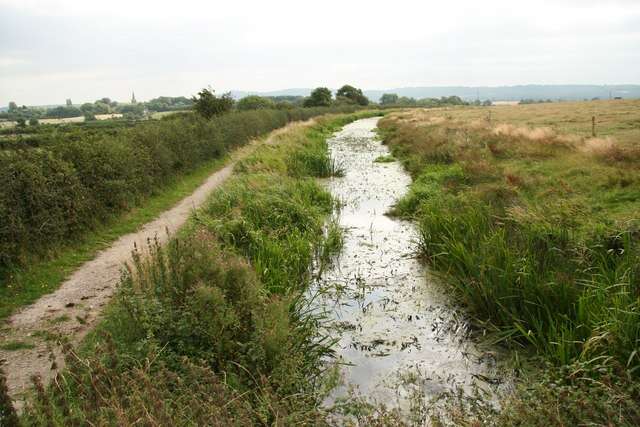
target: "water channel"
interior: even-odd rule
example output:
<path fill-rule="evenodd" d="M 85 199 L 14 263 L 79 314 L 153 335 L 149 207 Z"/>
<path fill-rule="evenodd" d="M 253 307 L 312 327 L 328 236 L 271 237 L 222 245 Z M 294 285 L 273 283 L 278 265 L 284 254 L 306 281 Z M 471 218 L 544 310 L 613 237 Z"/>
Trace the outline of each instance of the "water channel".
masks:
<path fill-rule="evenodd" d="M 444 392 L 458 390 L 470 393 L 478 387 L 487 389 L 497 376 L 495 357 L 492 352 L 479 349 L 469 337 L 468 325 L 423 264 L 415 257 L 418 234 L 415 224 L 384 215 L 404 193 L 412 181 L 399 162 L 376 162 L 376 158 L 390 154 L 388 148 L 377 139 L 374 131 L 379 118 L 368 118 L 348 124 L 328 141 L 331 156 L 345 170 L 345 176 L 327 180 L 328 190 L 343 203 L 338 220 L 344 232 L 344 248 L 332 265 L 324 270 L 311 290 L 315 296 L 315 304 L 322 308 L 328 320 L 329 334 L 339 339 L 334 348 L 339 362 L 343 384 L 335 389 L 329 400 L 334 401 L 342 396 L 355 395 L 377 404 L 383 403 L 389 408 L 407 409 L 416 396 L 426 402 Z"/>

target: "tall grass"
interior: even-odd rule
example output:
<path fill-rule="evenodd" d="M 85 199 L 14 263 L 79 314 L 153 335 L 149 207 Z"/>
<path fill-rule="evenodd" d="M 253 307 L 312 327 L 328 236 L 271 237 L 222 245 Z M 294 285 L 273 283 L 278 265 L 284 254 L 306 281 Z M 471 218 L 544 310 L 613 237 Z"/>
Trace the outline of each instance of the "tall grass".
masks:
<path fill-rule="evenodd" d="M 410 192 L 395 206 L 394 213 L 417 220 L 421 236 L 421 252 L 431 265 L 446 277 L 445 282 L 483 328 L 491 333 L 496 340 L 517 349 L 530 350 L 559 367 L 581 365 L 579 376 L 601 381 L 605 372 L 625 381 L 638 381 L 640 370 L 640 248 L 636 189 L 611 183 L 610 177 L 624 171 L 626 180 L 639 183 L 640 173 L 631 171 L 626 163 L 603 164 L 565 137 L 548 131 L 533 133 L 506 126 L 495 129 L 470 125 L 449 119 L 434 123 L 390 117 L 380 123 L 381 131 L 395 155 L 401 158 L 414 178 Z M 616 199 L 604 196 L 608 191 L 616 191 Z M 576 393 L 584 386 L 574 384 Z M 625 398 L 634 399 L 634 391 Z"/>
<path fill-rule="evenodd" d="M 408 194 L 397 203 L 392 213 L 416 220 L 419 226 L 421 255 L 445 277 L 443 281 L 492 339 L 526 354 L 534 354 L 547 363 L 541 370 L 527 371 L 519 392 L 504 402 L 502 413 L 485 406 L 470 412 L 462 405 L 450 408 L 449 414 L 459 425 L 579 425 L 636 425 L 640 418 L 637 408 L 640 397 L 636 384 L 640 375 L 640 195 L 633 183 L 640 182 L 638 158 L 610 154 L 622 149 L 613 144 L 594 154 L 589 141 L 551 131 L 463 122 L 449 118 L 437 120 L 398 115 L 385 118 L 380 123 L 381 133 L 394 154 L 402 160 L 414 179 Z"/>

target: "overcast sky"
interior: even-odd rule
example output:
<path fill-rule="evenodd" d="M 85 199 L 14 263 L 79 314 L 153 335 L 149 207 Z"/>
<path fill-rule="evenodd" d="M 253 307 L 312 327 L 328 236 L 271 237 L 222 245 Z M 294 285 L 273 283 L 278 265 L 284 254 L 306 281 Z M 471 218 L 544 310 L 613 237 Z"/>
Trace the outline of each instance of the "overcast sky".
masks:
<path fill-rule="evenodd" d="M 330 0 L 316 1 L 292 0 L 281 1 L 107 0 L 0 0 L 0 106 L 12 101 L 26 105 L 63 103 L 69 97 L 76 104 L 105 96 L 126 101 L 134 89 L 139 101 L 162 95 L 193 95 L 198 89 L 210 85 L 219 92 L 233 89 L 262 91 L 298 87 L 337 86 L 348 83 L 370 90 L 410 86 L 548 84 L 609 84 L 640 83 L 640 0 L 522 0 L 375 1 Z"/>

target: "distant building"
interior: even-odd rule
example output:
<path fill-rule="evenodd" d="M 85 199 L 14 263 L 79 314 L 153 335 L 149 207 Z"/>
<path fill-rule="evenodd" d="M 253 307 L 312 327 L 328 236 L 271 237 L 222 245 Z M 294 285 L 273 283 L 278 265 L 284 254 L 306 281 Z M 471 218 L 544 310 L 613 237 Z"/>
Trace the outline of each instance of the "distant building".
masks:
<path fill-rule="evenodd" d="M 137 104 L 137 101 L 135 97 L 135 93 L 132 91 L 131 105 L 132 104 Z"/>

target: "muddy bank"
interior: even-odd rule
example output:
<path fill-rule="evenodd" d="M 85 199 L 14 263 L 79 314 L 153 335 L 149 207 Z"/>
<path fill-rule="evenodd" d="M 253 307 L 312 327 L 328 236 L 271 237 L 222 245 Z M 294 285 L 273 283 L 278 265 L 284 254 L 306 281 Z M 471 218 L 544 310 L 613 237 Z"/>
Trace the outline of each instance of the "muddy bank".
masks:
<path fill-rule="evenodd" d="M 339 226 L 345 230 L 344 248 L 332 267 L 324 270 L 312 290 L 317 306 L 329 319 L 329 334 L 339 339 L 335 347 L 344 384 L 336 389 L 327 404 L 347 395 L 358 395 L 376 403 L 383 403 L 389 407 L 407 409 L 417 399 L 425 402 L 445 391 L 462 389 L 469 393 L 477 386 L 484 390 L 492 388 L 491 384 L 499 382 L 495 357 L 491 352 L 480 350 L 468 337 L 468 328 L 464 318 L 452 306 L 423 265 L 414 255 L 418 237 L 414 224 L 384 215 L 406 191 L 411 181 L 399 162 L 375 162 L 378 157 L 389 155 L 388 149 L 377 140 L 374 131 L 378 118 L 369 118 L 349 124 L 328 141 L 332 157 L 345 169 L 345 176 L 327 181 L 328 190 L 344 203 L 339 216 Z"/>

